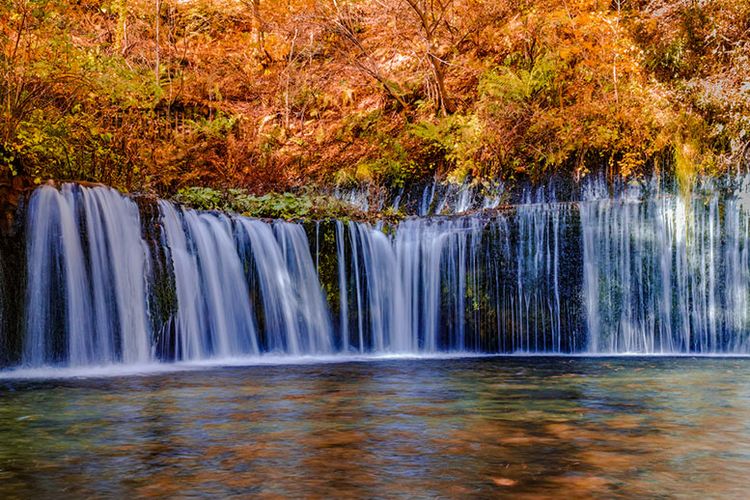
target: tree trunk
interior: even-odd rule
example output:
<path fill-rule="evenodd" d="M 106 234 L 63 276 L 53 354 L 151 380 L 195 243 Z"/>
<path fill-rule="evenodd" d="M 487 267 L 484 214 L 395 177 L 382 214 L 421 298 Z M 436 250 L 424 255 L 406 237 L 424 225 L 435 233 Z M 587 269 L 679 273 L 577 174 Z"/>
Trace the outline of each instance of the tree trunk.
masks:
<path fill-rule="evenodd" d="M 445 85 L 443 66 L 444 62 L 429 49 L 428 55 L 433 74 L 436 84 L 438 101 L 437 103 L 439 112 L 444 115 L 451 114 L 455 111 L 452 101 L 449 97 Z"/>
<path fill-rule="evenodd" d="M 444 4 L 440 2 L 426 4 L 422 5 L 415 0 L 404 0 L 416 15 L 424 35 L 426 52 L 436 86 L 437 92 L 437 100 L 436 105 L 439 113 L 446 115 L 454 112 L 454 108 L 446 90 L 443 67 L 445 63 L 435 52 L 434 47 L 434 37 L 439 25 L 439 21 L 443 18 L 445 13 L 451 3 L 450 1 Z"/>
<path fill-rule="evenodd" d="M 121 55 L 125 56 L 128 47 L 127 30 L 127 21 L 128 13 L 127 0 L 119 0 L 117 4 L 117 9 L 118 19 L 115 44 L 120 48 Z"/>
<path fill-rule="evenodd" d="M 255 35 L 255 46 L 264 67 L 265 66 L 273 62 L 273 59 L 266 49 L 265 44 L 265 29 L 263 20 L 260 11 L 260 0 L 250 0 L 252 10 Z"/>

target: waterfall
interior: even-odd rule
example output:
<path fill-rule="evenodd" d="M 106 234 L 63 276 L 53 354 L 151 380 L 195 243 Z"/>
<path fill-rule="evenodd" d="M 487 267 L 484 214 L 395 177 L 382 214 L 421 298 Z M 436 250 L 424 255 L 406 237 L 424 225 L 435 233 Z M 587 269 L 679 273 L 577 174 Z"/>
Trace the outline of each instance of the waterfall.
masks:
<path fill-rule="evenodd" d="M 750 195 L 747 178 L 703 183 L 687 198 L 653 182 L 622 187 L 612 195 L 603 183 L 588 183 L 579 202 L 559 203 L 552 192 L 536 191 L 512 209 L 482 211 L 464 215 L 413 217 L 394 223 L 324 221 L 311 224 L 259 220 L 232 214 L 186 209 L 166 201 L 135 201 L 107 187 L 41 186 L 31 195 L 26 214 L 24 279 L 12 280 L 24 289 L 3 289 L 6 297 L 22 297 L 23 313 L 18 329 L 6 319 L 10 300 L 2 300 L 2 361 L 12 366 L 133 364 L 214 359 L 351 354 L 510 353 L 746 353 L 750 351 Z M 438 198 L 434 184 L 421 190 L 415 203 L 420 211 L 452 210 L 435 206 L 454 198 L 458 210 L 498 203 L 462 187 Z M 2 255 L 5 275 L 10 270 L 7 257 Z"/>
<path fill-rule="evenodd" d="M 355 341 L 358 352 L 373 351 L 405 352 L 410 350 L 411 344 L 404 308 L 402 277 L 399 271 L 395 253 L 388 237 L 381 231 L 373 228 L 368 224 L 349 222 L 349 231 L 352 248 L 351 254 L 353 263 L 355 287 L 357 336 Z"/>
<path fill-rule="evenodd" d="M 394 213 L 402 210 L 406 213 L 417 215 L 422 217 L 434 215 L 457 215 L 475 211 L 497 208 L 506 193 L 504 184 L 499 181 L 490 182 L 482 184 L 467 182 L 460 184 L 449 182 L 443 182 L 436 179 L 418 189 L 406 190 L 402 188 L 389 196 L 381 190 L 377 189 L 372 191 L 362 188 L 349 191 L 336 190 L 331 194 L 336 198 L 356 208 L 365 212 L 372 210 L 381 211 L 388 206 Z"/>
<path fill-rule="evenodd" d="M 342 311 L 343 331 L 357 331 L 350 342 L 361 351 L 392 352 L 500 351 L 559 352 L 574 350 L 564 342 L 565 334 L 574 329 L 573 321 L 564 309 L 560 281 L 563 229 L 562 221 L 568 211 L 553 203 L 526 207 L 518 216 L 512 233 L 508 217 L 415 218 L 399 223 L 390 239 L 378 228 L 367 224 L 349 223 L 351 266 L 339 266 L 340 301 L 348 305 Z M 342 227 L 338 226 L 338 241 L 343 242 Z M 346 255 L 345 249 L 340 248 L 340 256 Z"/>
<path fill-rule="evenodd" d="M 127 363 L 147 362 L 151 356 L 149 337 L 146 282 L 148 251 L 141 237 L 141 226 L 137 205 L 113 190 L 105 188 L 84 189 L 66 183 L 60 191 L 48 186 L 38 188 L 31 198 L 27 223 L 27 284 L 23 362 L 28 365 L 38 365 L 63 360 L 74 366 L 121 361 Z"/>
<path fill-rule="evenodd" d="M 719 188 L 706 183 L 689 199 L 667 192 L 646 193 L 641 187 L 631 187 L 621 196 L 613 199 L 600 192 L 589 191 L 580 208 L 585 267 L 584 274 L 589 347 L 592 352 L 660 352 L 736 353 L 748 351 L 750 330 L 748 306 L 750 298 L 750 213 L 742 201 L 747 192 L 744 186 L 732 190 L 722 199 Z"/>
<path fill-rule="evenodd" d="M 413 350 L 421 346 L 424 351 L 431 352 L 442 350 L 462 350 L 466 348 L 466 334 L 467 266 L 476 266 L 476 253 L 479 249 L 484 225 L 477 219 L 465 219 L 437 221 L 426 219 L 414 219 L 402 223 L 397 229 L 394 245 L 398 263 L 398 270 L 404 281 L 405 302 L 408 306 L 405 319 L 413 336 L 408 346 Z M 441 340 L 441 334 L 445 334 L 447 339 Z M 416 336 L 421 335 L 421 344 Z"/>
<path fill-rule="evenodd" d="M 563 321 L 567 325 L 570 320 L 563 309 L 561 299 L 561 249 L 564 227 L 567 223 L 570 215 L 565 206 L 546 199 L 543 191 L 539 191 L 535 200 L 528 198 L 518 209 L 518 221 L 517 280 L 516 295 L 513 300 L 516 309 L 514 313 L 519 323 L 518 336 L 514 338 L 513 350 L 536 352 L 563 352 Z"/>
<path fill-rule="evenodd" d="M 284 259 L 285 268 L 290 277 L 290 284 L 287 290 L 294 305 L 296 320 L 299 326 L 300 350 L 296 353 L 318 354 L 331 352 L 333 344 L 331 337 L 332 326 L 326 302 L 310 252 L 306 234 L 301 225 L 282 222 L 274 222 L 273 227 L 275 236 Z M 284 273 L 284 267 L 274 269 L 273 272 Z"/>
<path fill-rule="evenodd" d="M 350 352 L 348 301 L 348 293 L 346 281 L 346 258 L 344 225 L 342 221 L 336 221 L 337 272 L 338 274 L 339 298 L 339 329 L 341 341 L 341 348 L 344 353 Z"/>

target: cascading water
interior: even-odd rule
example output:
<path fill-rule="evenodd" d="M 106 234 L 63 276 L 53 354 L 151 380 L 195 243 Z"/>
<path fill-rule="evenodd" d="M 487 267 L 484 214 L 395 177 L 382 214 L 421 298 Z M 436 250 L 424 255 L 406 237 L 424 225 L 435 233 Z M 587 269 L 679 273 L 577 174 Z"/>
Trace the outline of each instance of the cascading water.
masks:
<path fill-rule="evenodd" d="M 288 338 L 287 344 L 292 346 L 288 351 L 294 354 L 329 353 L 332 349 L 332 342 L 330 337 L 331 325 L 326 303 L 308 246 L 307 236 L 300 225 L 281 222 L 274 223 L 271 232 L 268 225 L 258 221 L 242 220 L 242 224 L 246 229 L 252 225 L 258 228 L 260 238 L 265 237 L 267 244 L 274 247 L 269 251 L 278 254 L 278 262 L 264 262 L 263 253 L 255 254 L 256 265 L 260 275 L 262 266 L 266 275 L 282 282 L 267 282 L 260 292 L 264 299 L 266 317 L 276 314 L 276 307 L 284 307 L 291 312 L 286 327 L 275 329 L 270 325 L 266 325 L 267 334 L 284 335 Z M 256 238 L 250 236 L 251 250 L 256 244 Z M 264 297 L 277 296 L 277 300 L 268 300 Z M 264 226 L 268 235 L 262 235 Z"/>
<path fill-rule="evenodd" d="M 25 311 L 17 342 L 18 354 L 5 352 L 0 358 L 18 366 L 127 364 L 280 355 L 309 355 L 464 352 L 585 353 L 747 353 L 750 349 L 750 216 L 746 183 L 725 187 L 704 185 L 688 199 L 650 186 L 631 187 L 612 197 L 601 184 L 589 184 L 580 203 L 557 203 L 552 195 L 528 197 L 512 210 L 479 212 L 465 216 L 409 218 L 391 225 L 336 221 L 306 225 L 184 209 L 163 200 L 153 204 L 153 217 L 141 217 L 137 203 L 106 187 L 42 186 L 32 194 L 27 214 L 25 290 L 21 290 Z M 434 186 L 420 200 L 421 209 L 435 205 Z M 467 205 L 470 198 L 458 191 L 457 205 Z"/>
<path fill-rule="evenodd" d="M 243 277 L 243 267 L 233 238 L 231 221 L 224 215 L 202 214 L 190 210 L 180 215 L 175 208 L 167 203 L 160 202 L 167 252 L 172 261 L 175 276 L 178 310 L 174 324 L 174 341 L 169 343 L 175 346 L 174 358 L 192 360 L 217 356 L 222 357 L 249 355 L 258 353 L 257 329 L 251 307 L 247 285 Z"/>
<path fill-rule="evenodd" d="M 750 247 L 750 213 L 746 204 L 747 188 L 742 186 L 721 199 L 720 192 L 715 186 L 705 185 L 690 199 L 662 192 L 648 194 L 638 187 L 629 188 L 620 198 L 613 200 L 590 189 L 580 207 L 585 267 L 584 272 L 589 348 L 593 352 L 671 352 L 730 353 L 747 352 L 750 347 Z"/>
<path fill-rule="evenodd" d="M 133 363 L 149 361 L 151 355 L 148 322 L 146 278 L 149 257 L 147 248 L 141 237 L 141 226 L 137 205 L 113 190 L 104 188 L 86 189 L 67 184 L 60 191 L 48 186 L 40 187 L 32 197 L 28 214 L 27 281 L 23 363 L 32 366 L 63 360 L 72 365 L 86 365 L 119 361 Z"/>
<path fill-rule="evenodd" d="M 370 210 L 379 211 L 388 205 L 393 212 L 397 212 L 403 208 L 408 213 L 418 215 L 422 217 L 436 215 L 456 215 L 474 211 L 498 208 L 505 193 L 503 182 L 494 182 L 477 185 L 467 182 L 460 184 L 441 182 L 436 180 L 424 186 L 421 190 L 411 191 L 399 190 L 390 200 L 382 190 L 375 190 L 371 192 L 367 189 L 359 189 L 348 191 L 337 190 L 332 193 L 334 197 L 365 212 Z"/>

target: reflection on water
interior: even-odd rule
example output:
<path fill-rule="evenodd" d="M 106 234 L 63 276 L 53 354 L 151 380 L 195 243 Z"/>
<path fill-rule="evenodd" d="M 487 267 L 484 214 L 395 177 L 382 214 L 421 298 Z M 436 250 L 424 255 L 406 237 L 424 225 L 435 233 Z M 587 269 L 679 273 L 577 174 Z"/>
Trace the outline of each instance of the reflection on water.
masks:
<path fill-rule="evenodd" d="M 676 359 L 494 358 L 458 360 L 412 360 L 296 366 L 230 368 L 107 379 L 75 379 L 42 382 L 0 381 L 0 497 L 169 495 L 364 496 L 393 497 L 420 496 L 584 496 L 703 496 L 744 497 L 750 481 L 750 359 Z"/>

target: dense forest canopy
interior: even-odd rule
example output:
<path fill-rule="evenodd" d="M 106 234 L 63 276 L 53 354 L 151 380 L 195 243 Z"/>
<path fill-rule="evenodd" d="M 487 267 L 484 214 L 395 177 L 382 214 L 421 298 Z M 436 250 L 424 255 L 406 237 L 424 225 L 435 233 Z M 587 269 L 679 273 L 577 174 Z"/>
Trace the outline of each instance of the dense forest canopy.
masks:
<path fill-rule="evenodd" d="M 170 194 L 185 186 L 241 187 L 256 192 L 292 189 L 306 184 L 399 186 L 438 175 L 453 180 L 499 178 L 508 181 L 539 181 L 554 173 L 579 178 L 596 170 L 624 178 L 673 168 L 682 178 L 740 168 L 750 143 L 750 2 L 737 0 L 127 0 L 0 0 L 0 114 L 0 162 L 5 176 L 99 181 L 124 189 Z"/>

